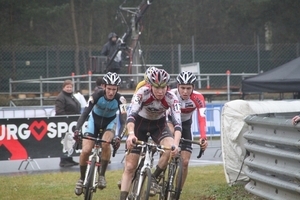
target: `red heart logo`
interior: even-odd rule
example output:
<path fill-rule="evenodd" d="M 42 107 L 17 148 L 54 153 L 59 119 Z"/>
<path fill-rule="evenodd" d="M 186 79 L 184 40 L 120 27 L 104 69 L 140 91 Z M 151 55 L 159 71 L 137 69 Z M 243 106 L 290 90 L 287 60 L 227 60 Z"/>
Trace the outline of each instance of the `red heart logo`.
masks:
<path fill-rule="evenodd" d="M 29 129 L 34 137 L 39 141 L 42 139 L 47 132 L 47 125 L 45 121 L 39 121 L 41 122 L 34 121 L 29 127 Z"/>

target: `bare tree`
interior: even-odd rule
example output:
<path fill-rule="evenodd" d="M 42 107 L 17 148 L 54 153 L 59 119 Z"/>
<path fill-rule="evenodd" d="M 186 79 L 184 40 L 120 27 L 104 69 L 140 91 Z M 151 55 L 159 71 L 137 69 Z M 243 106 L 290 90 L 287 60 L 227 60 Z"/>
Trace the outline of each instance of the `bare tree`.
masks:
<path fill-rule="evenodd" d="M 70 0 L 70 8 L 72 21 L 73 29 L 75 44 L 74 62 L 75 64 L 75 71 L 76 75 L 78 75 L 80 74 L 79 61 L 79 50 L 80 50 L 79 48 L 78 33 L 76 22 L 75 11 L 74 0 Z"/>

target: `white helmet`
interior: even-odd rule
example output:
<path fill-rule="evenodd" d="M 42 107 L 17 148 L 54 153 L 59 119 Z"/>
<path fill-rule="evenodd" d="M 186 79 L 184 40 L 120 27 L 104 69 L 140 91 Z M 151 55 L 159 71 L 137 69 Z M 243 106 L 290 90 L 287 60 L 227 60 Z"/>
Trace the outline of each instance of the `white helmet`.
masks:
<path fill-rule="evenodd" d="M 167 86 L 168 83 L 170 79 L 170 76 L 165 70 L 161 69 L 157 69 L 153 71 L 152 71 L 150 75 L 149 73 L 148 80 L 149 84 L 150 84 L 155 87 L 163 87 Z"/>
<path fill-rule="evenodd" d="M 148 82 L 148 78 L 151 73 L 156 70 L 158 69 L 155 67 L 150 67 L 146 69 L 144 76 L 144 80 L 147 82 Z"/>
<path fill-rule="evenodd" d="M 178 84 L 182 84 L 187 85 L 194 84 L 196 80 L 196 77 L 192 72 L 184 71 L 180 73 L 179 74 L 176 79 Z"/>
<path fill-rule="evenodd" d="M 117 73 L 108 72 L 103 78 L 103 82 L 104 81 L 106 85 L 114 85 L 119 86 L 121 82 L 121 79 Z"/>

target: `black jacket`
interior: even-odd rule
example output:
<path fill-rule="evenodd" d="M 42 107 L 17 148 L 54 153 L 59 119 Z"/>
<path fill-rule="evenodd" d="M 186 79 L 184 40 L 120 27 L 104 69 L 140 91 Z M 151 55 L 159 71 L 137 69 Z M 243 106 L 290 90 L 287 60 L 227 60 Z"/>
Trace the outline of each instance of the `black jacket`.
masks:
<path fill-rule="evenodd" d="M 72 93 L 68 93 L 63 91 L 61 91 L 57 97 L 55 103 L 56 116 L 57 115 L 71 115 L 80 114 L 81 108 L 81 106 L 78 100 L 74 97 Z"/>
<path fill-rule="evenodd" d="M 118 36 L 114 33 L 110 33 L 108 37 L 108 41 L 103 47 L 101 53 L 102 56 L 107 56 L 107 63 L 109 63 L 112 58 L 112 57 L 117 49 L 118 49 L 118 45 L 117 43 L 112 41 L 112 37 L 116 37 Z M 113 60 L 108 68 L 121 68 L 122 64 L 122 62 L 117 62 L 114 60 Z"/>

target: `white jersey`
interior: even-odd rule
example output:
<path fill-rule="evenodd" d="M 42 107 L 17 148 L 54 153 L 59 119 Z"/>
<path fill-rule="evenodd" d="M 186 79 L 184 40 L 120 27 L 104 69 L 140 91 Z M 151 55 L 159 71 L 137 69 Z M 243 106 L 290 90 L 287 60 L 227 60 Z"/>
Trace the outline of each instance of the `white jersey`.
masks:
<path fill-rule="evenodd" d="M 174 93 L 167 91 L 166 95 L 165 96 L 162 100 L 157 100 L 154 96 L 151 90 L 150 86 L 143 86 L 136 92 L 132 99 L 130 107 L 131 107 L 129 113 L 127 122 L 134 122 L 136 117 L 139 116 L 149 120 L 156 120 L 167 117 L 166 116 L 166 112 L 170 107 L 170 113 L 174 127 L 180 127 L 181 130 L 181 113 L 180 104 L 177 97 Z"/>
<path fill-rule="evenodd" d="M 181 112 L 181 118 L 182 122 L 184 122 L 192 118 L 193 113 L 196 109 L 197 115 L 197 120 L 199 131 L 200 129 L 201 138 L 206 138 L 206 107 L 205 100 L 204 96 L 200 93 L 196 91 L 193 91 L 189 98 L 186 100 L 182 99 L 177 88 L 171 90 L 171 92 L 172 92 L 176 95 L 180 102 Z"/>

